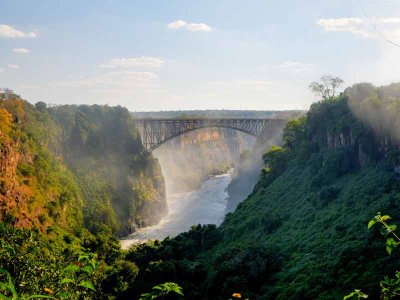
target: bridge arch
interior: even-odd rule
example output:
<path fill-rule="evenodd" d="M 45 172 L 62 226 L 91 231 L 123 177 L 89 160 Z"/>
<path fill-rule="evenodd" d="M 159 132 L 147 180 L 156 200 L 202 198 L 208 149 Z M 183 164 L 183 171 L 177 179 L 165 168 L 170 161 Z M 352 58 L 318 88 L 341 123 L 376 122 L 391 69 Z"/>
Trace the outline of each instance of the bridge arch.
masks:
<path fill-rule="evenodd" d="M 185 133 L 196 130 L 206 128 L 227 128 L 239 131 L 256 137 L 261 133 L 264 128 L 277 124 L 282 125 L 286 123 L 286 121 L 282 119 L 259 119 L 237 118 L 201 119 L 195 118 L 197 119 L 135 119 L 135 125 L 140 129 L 143 144 L 147 151 L 150 152 L 154 150 L 166 142 Z"/>

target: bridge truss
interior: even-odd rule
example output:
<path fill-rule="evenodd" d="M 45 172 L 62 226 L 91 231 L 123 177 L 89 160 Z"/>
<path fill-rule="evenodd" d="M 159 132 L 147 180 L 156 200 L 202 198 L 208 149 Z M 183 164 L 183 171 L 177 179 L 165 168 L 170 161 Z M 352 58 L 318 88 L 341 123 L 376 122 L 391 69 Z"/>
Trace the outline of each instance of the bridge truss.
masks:
<path fill-rule="evenodd" d="M 265 127 L 278 123 L 280 124 L 284 124 L 286 120 L 278 119 L 268 119 L 226 118 L 212 119 L 135 119 L 135 124 L 141 132 L 142 141 L 147 151 L 151 152 L 167 141 L 184 133 L 198 129 L 214 127 L 234 129 L 248 134 L 257 137 Z"/>

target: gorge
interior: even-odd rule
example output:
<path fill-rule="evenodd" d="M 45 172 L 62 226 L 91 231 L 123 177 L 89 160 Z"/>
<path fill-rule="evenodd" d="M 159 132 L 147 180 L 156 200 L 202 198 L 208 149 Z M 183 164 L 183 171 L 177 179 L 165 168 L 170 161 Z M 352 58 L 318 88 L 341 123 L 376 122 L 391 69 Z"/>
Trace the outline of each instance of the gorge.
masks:
<path fill-rule="evenodd" d="M 222 129 L 207 129 L 178 137 L 163 145 L 152 153 L 145 151 L 131 114 L 125 108 L 102 106 L 48 106 L 40 101 L 33 106 L 13 93 L 2 93 L 0 104 L 0 168 L 1 172 L 0 207 L 0 251 L 1 281 L 10 276 L 21 295 L 43 294 L 43 286 L 64 299 L 138 299 L 154 286 L 168 282 L 178 283 L 188 299 L 227 299 L 236 292 L 251 299 L 339 299 L 356 288 L 360 288 L 374 299 L 380 296 L 379 282 L 386 275 L 394 277 L 399 266 L 397 253 L 387 256 L 378 228 L 368 231 L 367 222 L 379 211 L 390 214 L 396 223 L 400 214 L 398 102 L 400 98 L 400 84 L 378 87 L 369 84 L 355 84 L 337 96 L 315 102 L 308 112 L 284 112 L 289 122 L 283 127 L 270 127 L 263 132 L 264 137 L 252 142 L 239 134 Z M 118 238 L 130 235 L 133 241 L 151 239 L 146 243 L 134 243 L 122 251 Z M 234 165 L 236 169 L 232 175 L 222 175 Z M 67 279 L 80 284 L 65 284 Z"/>

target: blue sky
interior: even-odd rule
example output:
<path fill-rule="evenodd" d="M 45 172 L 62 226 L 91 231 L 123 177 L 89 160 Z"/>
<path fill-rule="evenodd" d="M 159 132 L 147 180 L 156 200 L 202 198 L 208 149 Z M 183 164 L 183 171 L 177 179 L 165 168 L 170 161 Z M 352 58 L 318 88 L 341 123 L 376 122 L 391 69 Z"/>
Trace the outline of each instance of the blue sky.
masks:
<path fill-rule="evenodd" d="M 42 101 L 59 104 L 105 104 L 127 106 L 131 111 L 188 109 L 306 109 L 314 100 L 307 87 L 309 83 L 324 74 L 339 76 L 349 85 L 355 82 L 368 81 L 380 85 L 400 80 L 400 47 L 390 44 L 386 39 L 400 44 L 400 0 L 368 0 L 299 0 L 262 1 L 212 0 L 106 1 L 0 0 L 0 87 L 9 87 L 31 102 Z"/>

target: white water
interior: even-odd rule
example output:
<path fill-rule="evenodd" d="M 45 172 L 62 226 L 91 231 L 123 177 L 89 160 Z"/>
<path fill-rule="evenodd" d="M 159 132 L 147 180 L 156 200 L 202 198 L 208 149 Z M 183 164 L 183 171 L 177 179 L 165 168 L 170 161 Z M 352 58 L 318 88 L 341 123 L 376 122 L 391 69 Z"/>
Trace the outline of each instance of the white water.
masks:
<path fill-rule="evenodd" d="M 223 220 L 227 203 L 227 194 L 224 192 L 231 179 L 231 174 L 227 174 L 219 176 L 212 177 L 203 184 L 200 189 L 192 192 L 169 195 L 167 195 L 167 201 L 169 209 L 169 214 L 156 225 L 139 229 L 134 233 L 125 239 L 121 241 L 122 248 L 128 248 L 131 244 L 155 239 L 162 240 L 168 236 L 174 237 L 180 233 L 189 230 L 191 225 L 204 224 L 213 224 L 220 225 Z"/>

